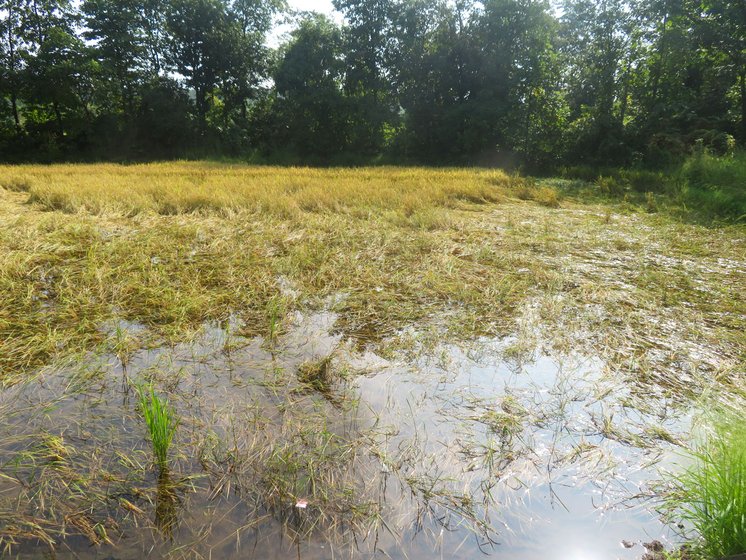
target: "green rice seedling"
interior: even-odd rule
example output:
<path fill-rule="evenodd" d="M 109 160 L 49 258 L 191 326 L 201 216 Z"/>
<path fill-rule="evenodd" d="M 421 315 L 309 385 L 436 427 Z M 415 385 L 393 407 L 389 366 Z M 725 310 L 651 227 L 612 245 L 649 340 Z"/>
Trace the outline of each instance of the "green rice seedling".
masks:
<path fill-rule="evenodd" d="M 168 401 L 156 393 L 152 385 L 138 387 L 139 404 L 147 426 L 157 465 L 161 469 L 166 468 L 168 463 L 168 451 L 178 425 L 178 421 L 175 411 Z"/>
<path fill-rule="evenodd" d="M 281 332 L 282 326 L 282 319 L 285 313 L 285 304 L 283 298 L 279 296 L 273 296 L 268 300 L 266 308 L 266 314 L 268 330 L 267 333 L 267 338 L 269 342 L 274 343 Z"/>
<path fill-rule="evenodd" d="M 675 482 L 677 490 L 669 500 L 670 511 L 676 512 L 695 529 L 701 540 L 698 545 L 707 558 L 723 558 L 746 553 L 746 424 L 732 417 L 714 421 L 714 431 L 690 452 L 693 463 Z"/>

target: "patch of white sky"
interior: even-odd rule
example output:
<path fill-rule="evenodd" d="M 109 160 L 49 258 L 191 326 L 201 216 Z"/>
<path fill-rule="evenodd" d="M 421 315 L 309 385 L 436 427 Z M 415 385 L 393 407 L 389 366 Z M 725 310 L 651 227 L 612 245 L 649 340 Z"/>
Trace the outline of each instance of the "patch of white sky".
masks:
<path fill-rule="evenodd" d="M 292 16 L 293 13 L 308 12 L 316 12 L 327 16 L 338 23 L 341 23 L 343 19 L 341 14 L 335 9 L 331 0 L 287 0 L 288 7 L 290 11 L 290 18 L 287 14 L 279 18 L 276 24 L 267 37 L 267 44 L 271 47 L 277 47 L 287 39 L 288 35 L 295 27 Z"/>
<path fill-rule="evenodd" d="M 288 37 L 288 35 L 296 26 L 293 20 L 293 15 L 302 12 L 317 12 L 328 16 L 334 21 L 341 24 L 343 20 L 342 14 L 335 10 L 332 0 L 287 0 L 289 12 L 277 18 L 275 24 L 268 34 L 266 41 L 269 47 L 275 48 L 282 44 Z M 72 0 L 71 5 L 78 10 L 83 5 L 83 0 Z"/>

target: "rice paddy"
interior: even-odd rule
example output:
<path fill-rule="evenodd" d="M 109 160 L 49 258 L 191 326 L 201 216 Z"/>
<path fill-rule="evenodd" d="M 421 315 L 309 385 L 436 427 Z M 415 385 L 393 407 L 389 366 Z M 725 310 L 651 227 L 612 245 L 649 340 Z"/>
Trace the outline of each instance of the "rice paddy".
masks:
<path fill-rule="evenodd" d="M 637 558 L 654 538 L 675 549 L 691 522 L 663 516 L 667 498 L 676 493 L 669 473 L 686 472 L 681 450 L 693 445 L 691 430 L 714 404 L 737 409 L 743 405 L 746 355 L 746 229 L 742 226 L 705 226 L 681 221 L 642 202 L 604 202 L 586 195 L 593 186 L 561 181 L 535 181 L 494 170 L 401 168 L 303 169 L 185 162 L 129 166 L 103 165 L 0 166 L 0 550 L 9 555 L 55 554 L 58 558 L 105 557 L 240 558 L 331 557 L 470 558 L 482 553 L 508 558 L 549 557 L 559 549 L 576 556 Z"/>

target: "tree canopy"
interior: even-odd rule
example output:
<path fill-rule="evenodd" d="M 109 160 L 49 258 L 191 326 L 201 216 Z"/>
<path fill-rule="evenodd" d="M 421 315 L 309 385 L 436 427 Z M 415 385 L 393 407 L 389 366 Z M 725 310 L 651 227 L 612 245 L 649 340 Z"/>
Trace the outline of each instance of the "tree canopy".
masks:
<path fill-rule="evenodd" d="M 700 143 L 721 154 L 746 141 L 746 4 L 741 0 L 393 0 L 335 0 L 341 23 L 316 13 L 289 14 L 283 0 L 33 0 L 0 0 L 0 147 L 3 160 L 127 160 L 212 156 L 251 157 L 313 163 L 384 160 L 431 163 L 511 163 L 540 168 L 564 164 L 662 164 L 680 157 Z M 282 16 L 290 16 L 294 26 L 282 45 L 270 49 L 268 39 Z"/>

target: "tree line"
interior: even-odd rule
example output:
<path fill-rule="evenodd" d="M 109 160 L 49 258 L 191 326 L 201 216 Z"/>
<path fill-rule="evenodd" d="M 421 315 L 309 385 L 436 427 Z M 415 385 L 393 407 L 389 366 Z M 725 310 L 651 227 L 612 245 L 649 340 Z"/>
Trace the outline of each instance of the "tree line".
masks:
<path fill-rule="evenodd" d="M 742 0 L 399 0 L 334 0 L 343 24 L 316 13 L 293 14 L 293 30 L 279 48 L 268 48 L 268 37 L 287 9 L 284 0 L 83 0 L 0 0 L 0 158 L 7 160 L 133 160 L 203 156 L 256 157 L 277 161 L 334 162 L 394 161 L 432 163 L 518 164 L 538 168 L 566 164 L 660 165 L 682 157 L 699 144 L 721 154 L 746 141 L 746 2 Z"/>

